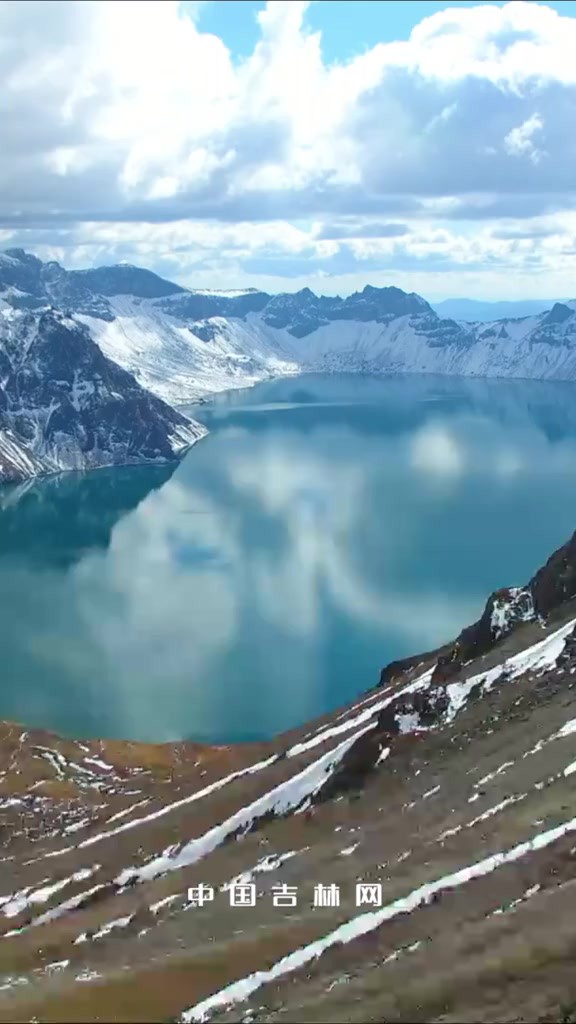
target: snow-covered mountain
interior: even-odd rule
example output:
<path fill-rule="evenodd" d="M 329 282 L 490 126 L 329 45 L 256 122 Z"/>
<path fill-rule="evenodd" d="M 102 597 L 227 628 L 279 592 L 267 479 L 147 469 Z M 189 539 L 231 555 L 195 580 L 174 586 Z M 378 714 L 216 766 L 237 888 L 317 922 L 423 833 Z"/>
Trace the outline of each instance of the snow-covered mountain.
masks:
<path fill-rule="evenodd" d="M 11 249 L 0 255 L 0 303 L 15 310 L 39 312 L 53 306 L 88 327 L 91 335 L 106 356 L 133 374 L 139 383 L 167 402 L 176 403 L 190 402 L 205 394 L 231 387 L 248 386 L 267 377 L 299 372 L 299 367 L 281 354 L 273 336 L 269 341 L 259 321 L 252 327 L 248 318 L 259 313 L 272 301 L 270 296 L 253 290 L 234 292 L 189 292 L 143 269 L 126 265 L 68 272 L 55 262 L 45 263 L 20 249 Z"/>
<path fill-rule="evenodd" d="M 191 291 L 165 280 L 150 271 L 124 264 L 81 271 L 67 271 L 54 261 L 46 263 L 18 248 L 0 254 L 0 408 L 4 415 L 1 454 L 4 475 L 38 472 L 38 458 L 45 468 L 100 465 L 107 462 L 165 458 L 200 435 L 201 429 L 153 402 L 147 391 L 172 404 L 187 404 L 217 390 L 249 386 L 264 379 L 304 372 L 428 373 L 477 377 L 511 377 L 560 380 L 576 380 L 576 302 L 555 303 L 549 311 L 518 319 L 471 323 L 440 317 L 422 297 L 394 287 L 370 287 L 345 298 L 316 296 L 310 289 L 274 296 L 252 289 L 237 291 Z M 102 406 L 125 391 L 131 402 L 145 404 L 139 426 L 110 433 L 111 421 Z M 55 401 L 68 408 L 66 432 L 72 431 L 65 444 L 52 405 Z M 49 355 L 56 335 L 69 341 L 55 345 L 61 362 L 57 378 Z M 94 386 L 93 373 L 115 380 L 109 387 Z M 28 390 L 33 376 L 38 395 L 21 394 L 24 379 Z M 95 407 L 102 411 L 97 437 L 93 437 Z M 21 409 L 26 408 L 31 419 L 25 425 Z M 119 366 L 133 376 L 118 378 Z M 37 363 L 38 350 L 44 351 L 45 363 Z M 37 360 L 32 378 L 29 359 Z M 98 364 L 97 351 L 108 358 Z"/>
<path fill-rule="evenodd" d="M 558 303 L 543 313 L 518 319 L 468 323 L 439 316 L 423 298 L 395 287 L 375 288 L 370 286 L 346 298 L 317 296 L 309 289 L 274 296 L 252 289 L 241 291 L 190 291 L 141 268 L 123 264 L 82 271 L 65 271 L 57 262 L 46 263 L 15 248 L 0 256 L 0 298 L 13 309 L 38 311 L 52 304 L 89 328 L 90 334 L 107 356 L 134 375 L 141 385 L 170 403 L 187 403 L 213 391 L 246 386 L 267 378 L 303 372 L 433 373 L 468 376 L 542 378 L 568 380 L 576 379 L 576 303 Z"/>
<path fill-rule="evenodd" d="M 60 470 L 97 468 L 105 465 L 171 461 L 205 433 L 205 429 L 174 410 L 156 396 L 144 390 L 132 375 L 105 356 L 92 337 L 88 328 L 77 319 L 52 307 L 34 308 L 32 302 L 20 302 L 24 293 L 18 288 L 17 309 L 9 302 L 0 302 L 0 482 L 13 481 Z"/>

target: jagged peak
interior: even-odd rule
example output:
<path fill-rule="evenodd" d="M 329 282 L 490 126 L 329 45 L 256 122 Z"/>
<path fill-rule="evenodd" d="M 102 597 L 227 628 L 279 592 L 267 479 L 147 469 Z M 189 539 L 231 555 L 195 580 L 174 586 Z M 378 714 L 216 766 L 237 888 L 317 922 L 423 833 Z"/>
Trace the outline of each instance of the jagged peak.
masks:
<path fill-rule="evenodd" d="M 4 255 L 12 259 L 22 262 L 32 263 L 37 265 L 43 262 L 36 256 L 19 247 L 14 247 L 4 250 Z"/>
<path fill-rule="evenodd" d="M 361 294 L 392 294 L 404 296 L 410 294 L 398 287 L 393 285 L 379 287 L 368 284 L 363 289 Z"/>
<path fill-rule="evenodd" d="M 541 322 L 542 325 L 552 325 L 562 323 L 574 316 L 574 309 L 570 308 L 570 306 L 560 302 L 556 302 L 553 306 L 547 313 L 543 315 Z"/>

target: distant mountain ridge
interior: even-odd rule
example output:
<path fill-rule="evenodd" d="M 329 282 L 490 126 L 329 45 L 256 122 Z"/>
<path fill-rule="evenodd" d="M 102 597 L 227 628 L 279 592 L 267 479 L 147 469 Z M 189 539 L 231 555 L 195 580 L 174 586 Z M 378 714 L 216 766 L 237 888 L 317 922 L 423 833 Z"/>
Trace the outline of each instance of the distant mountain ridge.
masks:
<path fill-rule="evenodd" d="M 550 309 L 557 302 L 567 301 L 555 299 L 500 301 L 486 301 L 464 298 L 454 298 L 431 303 L 432 308 L 441 316 L 470 322 L 489 321 L 504 319 L 516 319 L 524 317 L 537 315 Z"/>
<path fill-rule="evenodd" d="M 126 264 L 69 272 L 53 260 L 46 263 L 21 249 L 10 249 L 0 256 L 0 406 L 2 435 L 1 476 L 30 474 L 53 468 L 87 468 L 112 462 L 165 459 L 202 434 L 203 430 L 152 398 L 174 405 L 186 405 L 219 390 L 249 386 L 264 379 L 310 372 L 414 373 L 485 377 L 511 377 L 571 381 L 576 379 L 576 302 L 555 302 L 550 309 L 520 318 L 468 322 L 440 315 L 424 298 L 393 286 L 381 288 L 369 286 L 349 296 L 317 296 L 308 288 L 275 296 L 256 289 L 226 291 L 185 289 L 150 271 Z M 119 427 L 110 417 L 111 401 L 127 401 L 141 410 L 135 424 L 110 446 L 105 434 Z M 34 378 L 33 425 L 17 417 L 23 380 L 29 389 Z M 94 434 L 96 408 L 109 408 Z M 60 364 L 51 361 L 50 352 L 59 337 Z M 32 372 L 26 360 L 42 351 L 43 355 Z M 67 421 L 63 431 L 55 431 L 61 415 Z M 93 383 L 101 378 L 110 382 L 109 388 Z"/>

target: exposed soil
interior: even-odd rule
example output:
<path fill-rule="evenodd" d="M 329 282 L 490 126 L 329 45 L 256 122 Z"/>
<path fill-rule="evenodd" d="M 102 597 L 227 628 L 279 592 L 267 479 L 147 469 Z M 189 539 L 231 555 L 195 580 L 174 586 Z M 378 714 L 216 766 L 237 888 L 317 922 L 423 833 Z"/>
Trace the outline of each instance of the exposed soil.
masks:
<path fill-rule="evenodd" d="M 0 1022 L 163 1022 L 191 1019 L 319 1024 L 374 1022 L 565 1022 L 576 1021 L 576 827 L 560 828 L 576 816 L 576 727 L 576 646 L 568 626 L 555 657 L 542 664 L 533 659 L 522 672 L 503 672 L 488 690 L 483 684 L 491 669 L 545 639 L 576 618 L 573 596 L 565 591 L 543 621 L 522 622 L 450 676 L 450 683 L 480 678 L 452 718 L 453 692 L 430 670 L 426 684 L 400 694 L 435 665 L 449 647 L 394 666 L 375 689 L 350 706 L 268 744 L 213 748 L 192 744 L 154 746 L 131 743 L 72 741 L 8 724 L 0 725 Z M 240 978 L 269 969 L 291 953 L 327 936 L 342 924 L 379 908 L 355 905 L 356 882 L 382 882 L 384 907 L 522 843 L 526 848 L 478 873 L 438 884 L 436 893 L 390 910 L 389 919 L 264 982 L 245 998 L 185 1017 L 181 1015 Z M 244 873 L 258 887 L 255 907 L 231 907 L 223 886 Z M 313 889 L 318 883 L 340 886 L 340 906 L 313 907 Z M 273 907 L 271 888 L 282 883 L 299 888 L 297 907 Z M 214 899 L 201 907 L 191 906 L 186 890 L 201 883 L 214 887 Z M 282 785 L 283 806 L 267 795 Z M 208 843 L 209 830 L 230 822 Z"/>

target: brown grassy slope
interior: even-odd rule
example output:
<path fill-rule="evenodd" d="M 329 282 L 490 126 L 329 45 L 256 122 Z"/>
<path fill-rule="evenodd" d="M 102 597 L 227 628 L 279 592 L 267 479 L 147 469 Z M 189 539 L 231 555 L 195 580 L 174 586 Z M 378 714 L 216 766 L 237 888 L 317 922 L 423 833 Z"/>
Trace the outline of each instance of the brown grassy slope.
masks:
<path fill-rule="evenodd" d="M 81 743 L 5 725 L 0 734 L 0 897 L 13 896 L 0 910 L 0 1021 L 167 1022 L 237 979 L 266 968 L 360 914 L 353 891 L 357 880 L 381 880 L 387 905 L 447 875 L 547 831 L 575 816 L 574 775 L 564 772 L 576 759 L 576 734 L 557 735 L 575 715 L 576 654 L 570 637 L 559 659 L 544 670 L 529 671 L 475 695 L 451 723 L 439 713 L 431 728 L 397 736 L 393 712 L 408 700 L 394 695 L 437 660 L 434 651 L 421 664 L 392 672 L 386 689 L 376 689 L 353 705 L 267 745 L 212 749 L 190 744 L 155 747 L 116 743 Z M 383 1021 L 570 1021 L 576 1001 L 573 959 L 576 948 L 576 832 L 457 887 L 346 944 L 329 948 L 322 956 L 256 991 L 246 1002 L 215 1011 L 214 1021 L 378 1022 Z M 187 842 L 203 835 L 306 768 L 370 723 L 374 727 L 355 742 L 308 811 L 258 819 L 251 831 L 230 837 L 197 862 L 145 878 L 146 867 L 164 851 L 171 865 Z M 544 627 L 536 622 L 523 624 L 449 678 L 453 681 L 481 673 L 542 639 L 574 616 L 573 595 L 564 592 Z M 186 889 L 201 882 L 219 887 L 271 857 L 291 854 L 272 870 L 253 873 L 259 895 L 255 909 L 230 908 L 225 891 L 200 910 L 187 904 Z M 331 727 L 342 731 L 313 746 L 247 774 L 245 769 Z M 299 886 L 299 904 L 294 910 L 273 908 L 269 889 L 278 882 Z M 312 889 L 318 881 L 341 886 L 340 907 L 312 908 Z M 225 784 L 200 797 L 199 791 L 236 772 Z M 374 710 L 386 696 L 396 701 L 383 711 Z M 389 745 L 389 757 L 377 766 L 378 753 Z"/>

